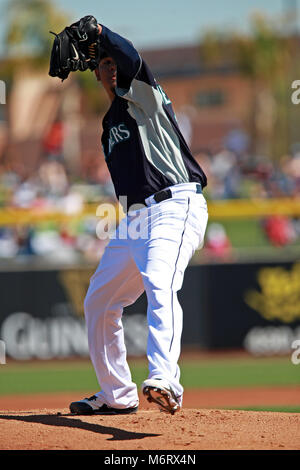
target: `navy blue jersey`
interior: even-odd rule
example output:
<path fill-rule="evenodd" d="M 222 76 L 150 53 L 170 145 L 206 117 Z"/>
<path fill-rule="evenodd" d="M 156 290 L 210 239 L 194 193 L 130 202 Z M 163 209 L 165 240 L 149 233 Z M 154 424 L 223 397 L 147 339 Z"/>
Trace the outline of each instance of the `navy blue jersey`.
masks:
<path fill-rule="evenodd" d="M 167 187 L 177 184 L 191 182 L 199 182 L 204 188 L 207 183 L 205 174 L 193 157 L 178 126 L 171 102 L 161 87 L 156 81 L 147 65 L 130 42 L 102 25 L 101 45 L 115 61 L 117 65 L 117 86 L 115 91 L 116 95 L 110 107 L 103 120 L 102 145 L 107 165 L 110 172 L 116 195 L 118 199 L 122 196 L 126 196 L 128 208 L 133 204 L 144 204 L 147 197 Z"/>

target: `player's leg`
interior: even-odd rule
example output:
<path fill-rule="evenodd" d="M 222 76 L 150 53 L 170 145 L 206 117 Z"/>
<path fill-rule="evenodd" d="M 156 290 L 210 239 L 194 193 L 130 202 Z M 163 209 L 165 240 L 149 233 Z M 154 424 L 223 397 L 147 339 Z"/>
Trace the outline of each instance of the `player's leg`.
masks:
<path fill-rule="evenodd" d="M 146 243 L 139 239 L 134 252 L 135 260 L 142 274 L 148 301 L 148 311 L 147 311 L 149 330 L 147 353 L 149 364 L 149 374 L 148 379 L 159 378 L 170 385 L 180 404 L 183 391 L 180 381 L 180 373 L 178 362 L 181 349 L 182 319 L 182 310 L 177 297 L 177 292 L 181 289 L 185 270 L 195 250 L 202 244 L 207 222 L 207 212 L 205 200 L 201 195 L 188 191 L 151 207 L 151 215 L 147 220 L 149 227 L 149 237 Z"/>
<path fill-rule="evenodd" d="M 138 397 L 136 385 L 132 381 L 130 370 L 126 358 L 126 351 L 122 321 L 123 308 L 133 303 L 143 292 L 144 288 L 140 274 L 129 252 L 127 241 L 115 239 L 110 241 L 106 248 L 98 267 L 90 282 L 84 305 L 90 355 L 101 390 L 87 404 L 96 409 L 103 403 L 111 407 L 119 409 L 132 408 L 136 407 L 138 403 Z M 72 405 L 73 412 L 84 410 L 85 405 Z"/>

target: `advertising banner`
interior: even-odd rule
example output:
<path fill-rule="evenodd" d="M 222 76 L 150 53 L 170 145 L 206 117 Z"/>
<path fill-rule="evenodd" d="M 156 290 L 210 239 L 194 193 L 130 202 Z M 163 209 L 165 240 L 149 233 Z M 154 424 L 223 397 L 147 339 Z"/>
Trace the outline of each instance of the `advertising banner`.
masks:
<path fill-rule="evenodd" d="M 182 347 L 194 347 L 211 350 L 220 349 L 245 349 L 255 355 L 285 354 L 290 352 L 294 341 L 300 340 L 300 263 L 250 263 L 246 264 L 221 264 L 189 266 L 186 272 L 182 289 L 178 295 L 184 314 Z M 84 300 L 91 276 L 95 270 L 82 267 L 75 267 L 65 269 L 0 272 L 1 295 L 0 300 L 0 340 L 7 356 L 19 360 L 64 358 L 73 356 L 88 357 L 88 347 L 83 307 Z M 123 322 L 128 355 L 138 356 L 146 354 L 147 334 L 147 296 L 143 294 L 134 304 L 124 309 Z"/>

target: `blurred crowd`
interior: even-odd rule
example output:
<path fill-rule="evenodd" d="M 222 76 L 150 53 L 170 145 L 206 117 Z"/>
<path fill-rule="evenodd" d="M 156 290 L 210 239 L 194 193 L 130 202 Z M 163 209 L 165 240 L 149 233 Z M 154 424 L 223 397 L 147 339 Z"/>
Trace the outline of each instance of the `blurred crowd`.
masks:
<path fill-rule="evenodd" d="M 71 218 L 68 222 L 68 216 L 81 214 L 86 204 L 91 203 L 99 204 L 103 201 L 115 203 L 114 191 L 109 176 L 96 184 L 87 178 L 81 180 L 70 177 L 65 164 L 59 156 L 49 156 L 41 165 L 37 171 L 28 178 L 22 180 L 17 173 L 0 166 L 0 258 L 12 259 L 16 257 L 26 259 L 30 255 L 38 255 L 48 261 L 70 263 L 79 262 L 83 259 L 93 262 L 100 258 L 106 243 L 96 237 L 97 217 L 89 214 L 78 218 Z M 31 209 L 34 213 L 45 214 L 44 220 L 37 224 L 23 224 L 21 212 L 19 223 L 1 225 L 1 209 L 7 210 L 12 209 Z M 61 214 L 66 216 L 63 222 L 53 222 L 53 217 L 48 220 L 47 215 L 55 213 Z"/>
<path fill-rule="evenodd" d="M 59 211 L 66 214 L 80 213 L 85 205 L 91 202 L 100 204 L 102 200 L 116 202 L 109 174 L 101 170 L 103 163 L 99 157 L 99 169 L 91 168 L 91 163 L 87 164 L 88 171 L 84 170 L 81 180 L 71 178 L 61 156 L 57 155 L 48 155 L 35 173 L 25 180 L 5 165 L 0 166 L 0 208 L 11 208 L 32 209 L 38 211 Z M 250 155 L 246 153 L 238 154 L 225 148 L 211 155 L 207 152 L 199 153 L 196 158 L 206 172 L 208 179 L 208 185 L 204 192 L 207 200 L 220 200 L 246 198 L 275 198 L 286 197 L 297 198 L 300 194 L 300 153 L 283 156 L 276 164 L 266 157 Z M 100 257 L 105 245 L 104 241 L 97 238 L 96 234 L 97 216 L 82 217 L 80 221 L 60 224 L 45 221 L 38 225 L 0 225 L 0 258 L 12 258 L 17 256 L 40 255 L 52 260 L 75 261 L 83 257 L 89 261 L 95 261 Z M 263 221 L 262 229 L 272 245 L 282 246 L 292 242 L 299 233 L 299 223 L 282 217 L 271 217 Z M 221 257 L 230 252 L 231 244 L 221 224 L 213 224 L 207 233 L 206 248 Z M 92 159 L 94 163 L 98 159 Z"/>
<path fill-rule="evenodd" d="M 206 198 L 211 199 L 270 198 L 293 197 L 300 197 L 300 151 L 296 152 L 292 155 L 285 155 L 276 163 L 266 156 L 254 156 L 247 152 L 239 154 L 224 148 L 212 155 L 204 152 L 197 155 L 196 158 L 207 174 L 209 183 L 206 192 Z"/>

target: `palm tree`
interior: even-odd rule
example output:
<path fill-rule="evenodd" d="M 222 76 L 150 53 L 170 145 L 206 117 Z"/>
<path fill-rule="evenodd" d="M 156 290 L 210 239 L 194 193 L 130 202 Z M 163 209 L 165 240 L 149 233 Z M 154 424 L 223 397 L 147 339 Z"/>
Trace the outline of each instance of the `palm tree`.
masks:
<path fill-rule="evenodd" d="M 202 43 L 202 58 L 208 64 L 230 63 L 235 65 L 241 74 L 248 79 L 252 87 L 252 109 L 249 117 L 253 149 L 257 153 L 265 153 L 277 158 L 289 151 L 290 140 L 289 129 L 290 89 L 292 81 L 292 76 L 295 71 L 293 67 L 296 61 L 297 49 L 295 45 L 297 38 L 282 33 L 280 24 L 271 21 L 256 13 L 251 19 L 250 28 L 250 34 L 233 33 L 228 35 L 219 33 L 215 31 L 210 31 L 206 34 Z"/>

